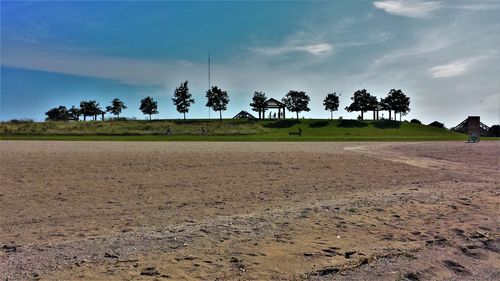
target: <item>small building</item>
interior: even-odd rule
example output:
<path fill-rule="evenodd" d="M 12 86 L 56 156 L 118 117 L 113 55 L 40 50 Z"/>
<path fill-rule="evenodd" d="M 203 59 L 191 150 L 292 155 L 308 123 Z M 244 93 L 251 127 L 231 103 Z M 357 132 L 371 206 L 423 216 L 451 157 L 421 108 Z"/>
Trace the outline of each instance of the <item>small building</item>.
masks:
<path fill-rule="evenodd" d="M 262 112 L 263 119 L 265 119 L 265 111 L 269 109 L 278 109 L 278 114 L 276 115 L 277 114 L 273 115 L 276 117 L 273 119 L 283 119 L 285 118 L 285 114 L 286 106 L 284 103 L 277 100 L 273 98 L 267 99 L 265 107 L 259 112 L 259 116 L 260 116 Z M 269 118 L 272 119 L 272 118 L 273 117 Z"/>
<path fill-rule="evenodd" d="M 379 113 L 380 111 L 384 111 L 385 109 L 383 105 L 379 104 L 377 104 L 373 110 L 373 120 L 379 120 Z"/>
<path fill-rule="evenodd" d="M 451 129 L 453 131 L 464 133 L 465 133 L 469 136 L 473 134 L 479 136 L 488 136 L 489 134 L 489 127 L 480 121 L 480 116 L 468 116 L 468 118 L 463 121 L 459 124 Z"/>
<path fill-rule="evenodd" d="M 257 119 L 257 118 L 248 112 L 243 110 L 241 111 L 232 118 L 235 119 L 240 119 L 244 118 L 253 119 Z"/>

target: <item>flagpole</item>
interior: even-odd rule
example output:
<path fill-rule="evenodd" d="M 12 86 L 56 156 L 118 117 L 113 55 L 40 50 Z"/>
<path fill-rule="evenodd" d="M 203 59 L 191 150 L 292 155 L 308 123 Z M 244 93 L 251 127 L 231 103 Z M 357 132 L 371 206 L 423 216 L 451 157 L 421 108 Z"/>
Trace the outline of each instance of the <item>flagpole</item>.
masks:
<path fill-rule="evenodd" d="M 210 73 L 210 53 L 208 53 L 208 90 L 212 89 L 211 88 Z M 208 111 L 209 119 L 210 121 L 210 107 L 208 107 Z"/>

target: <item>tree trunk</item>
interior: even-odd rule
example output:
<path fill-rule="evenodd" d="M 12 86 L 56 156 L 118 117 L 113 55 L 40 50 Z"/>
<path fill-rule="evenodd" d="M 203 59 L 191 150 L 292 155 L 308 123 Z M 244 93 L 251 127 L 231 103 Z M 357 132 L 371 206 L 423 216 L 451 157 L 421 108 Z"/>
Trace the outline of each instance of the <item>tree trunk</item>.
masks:
<path fill-rule="evenodd" d="M 82 115 L 84 116 L 84 121 L 86 121 L 86 115 Z"/>
<path fill-rule="evenodd" d="M 331 120 L 333 120 L 333 111 L 331 109 Z"/>
<path fill-rule="evenodd" d="M 364 113 L 365 112 L 361 111 L 361 120 L 364 120 Z"/>
<path fill-rule="evenodd" d="M 186 113 L 184 111 L 183 116 L 184 114 L 184 120 L 186 120 Z"/>
<path fill-rule="evenodd" d="M 149 118 L 150 122 L 152 119 L 151 118 L 151 114 L 149 114 Z"/>
<path fill-rule="evenodd" d="M 387 110 L 389 111 L 389 120 L 392 120 L 392 111 L 391 110 Z"/>
<path fill-rule="evenodd" d="M 219 111 L 220 115 L 220 120 L 222 120 L 222 111 L 221 110 Z"/>
<path fill-rule="evenodd" d="M 299 119 L 299 112 L 298 111 L 296 112 L 297 120 Z"/>

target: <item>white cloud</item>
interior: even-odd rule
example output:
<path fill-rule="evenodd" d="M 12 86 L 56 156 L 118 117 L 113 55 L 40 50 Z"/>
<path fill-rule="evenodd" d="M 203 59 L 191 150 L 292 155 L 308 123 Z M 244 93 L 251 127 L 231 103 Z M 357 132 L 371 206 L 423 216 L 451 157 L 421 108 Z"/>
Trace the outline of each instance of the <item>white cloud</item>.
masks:
<path fill-rule="evenodd" d="M 316 56 L 326 55 L 326 54 L 330 53 L 333 48 L 332 44 L 324 43 L 317 43 L 319 44 L 301 45 L 288 45 L 276 47 L 271 47 L 249 48 L 255 52 L 267 55 L 281 55 L 292 52 L 304 52 Z"/>
<path fill-rule="evenodd" d="M 390 14 L 401 16 L 417 18 L 425 18 L 431 16 L 432 12 L 440 8 L 440 3 L 435 1 L 429 1 L 411 0 L 413 1 L 405 0 L 386 0 L 382 1 L 377 1 L 372 3 L 377 8 L 385 11 Z"/>
<path fill-rule="evenodd" d="M 459 9 L 471 11 L 487 11 L 496 10 L 500 9 L 500 4 L 498 3 L 472 3 L 474 4 L 469 4 L 459 5 L 455 7 L 458 9 Z"/>
<path fill-rule="evenodd" d="M 480 57 L 458 60 L 445 65 L 442 65 L 433 67 L 429 70 L 433 78 L 444 78 L 458 76 L 464 74 L 469 71 L 478 60 L 486 58 L 486 56 L 480 56 Z"/>
<path fill-rule="evenodd" d="M 389 52 L 373 60 L 373 66 L 380 66 L 404 62 L 410 59 L 424 58 L 444 50 L 457 43 L 458 38 L 454 35 L 457 31 L 439 28 L 422 34 L 416 34 L 414 39 L 410 40 L 411 44 L 402 45 L 401 47 L 390 50 Z"/>
<path fill-rule="evenodd" d="M 460 60 L 445 65 L 437 66 L 431 68 L 430 71 L 433 77 L 436 78 L 443 78 L 456 76 L 461 75 L 467 72 L 471 64 L 470 62 L 464 60 Z"/>
<path fill-rule="evenodd" d="M 176 60 L 171 61 L 163 60 L 150 60 L 134 58 L 114 57 L 78 52 L 61 52 L 38 50 L 19 48 L 5 48 L 2 52 L 1 66 L 52 72 L 64 74 L 115 80 L 130 85 L 162 85 L 183 75 L 196 71 L 195 66 L 191 62 Z"/>

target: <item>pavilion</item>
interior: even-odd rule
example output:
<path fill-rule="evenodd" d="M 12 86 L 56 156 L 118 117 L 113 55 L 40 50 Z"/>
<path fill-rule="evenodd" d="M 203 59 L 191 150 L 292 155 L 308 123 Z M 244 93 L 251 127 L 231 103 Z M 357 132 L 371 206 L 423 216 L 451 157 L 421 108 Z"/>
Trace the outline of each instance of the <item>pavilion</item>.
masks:
<path fill-rule="evenodd" d="M 265 111 L 268 109 L 278 109 L 278 112 L 277 119 L 280 119 L 285 118 L 285 113 L 286 105 L 283 103 L 273 98 L 269 98 L 266 102 L 264 107 L 263 108 L 259 110 L 259 116 L 262 116 L 262 119 L 265 119 Z"/>

